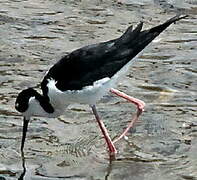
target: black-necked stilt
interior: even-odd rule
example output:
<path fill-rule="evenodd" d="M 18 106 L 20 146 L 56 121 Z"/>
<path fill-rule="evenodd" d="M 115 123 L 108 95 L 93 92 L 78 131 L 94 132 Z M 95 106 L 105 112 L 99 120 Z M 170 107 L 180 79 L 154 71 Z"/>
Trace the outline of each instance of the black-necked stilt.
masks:
<path fill-rule="evenodd" d="M 116 153 L 116 149 L 113 142 L 115 142 L 124 136 L 137 120 L 144 109 L 145 103 L 142 101 L 127 95 L 113 88 L 119 77 L 121 75 L 125 73 L 132 59 L 140 52 L 155 38 L 170 25 L 175 22 L 188 16 L 175 16 L 164 23 L 160 25 L 147 30 L 142 30 L 143 23 L 142 22 L 133 30 L 131 25 L 120 38 L 97 44 L 89 45 L 74 51 L 64 57 L 51 67 L 45 76 L 41 84 L 41 88 L 43 93 L 42 95 L 32 88 L 29 88 L 20 92 L 16 100 L 15 106 L 17 110 L 23 114 L 24 119 L 22 143 L 21 144 L 21 150 L 23 153 L 23 149 L 28 125 L 31 116 L 57 117 L 63 113 L 66 106 L 72 103 L 84 103 L 90 105 L 108 146 L 110 155 L 114 155 Z M 108 92 L 110 92 L 124 98 L 137 106 L 137 112 L 128 126 L 118 138 L 112 141 L 106 129 L 97 112 L 95 104 Z"/>

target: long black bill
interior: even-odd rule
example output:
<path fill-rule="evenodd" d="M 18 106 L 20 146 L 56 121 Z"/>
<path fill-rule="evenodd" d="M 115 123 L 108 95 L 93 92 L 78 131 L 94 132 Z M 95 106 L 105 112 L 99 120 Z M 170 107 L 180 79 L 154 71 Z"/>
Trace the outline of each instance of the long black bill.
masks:
<path fill-rule="evenodd" d="M 26 137 L 26 135 L 28 127 L 29 120 L 27 120 L 24 116 L 23 123 L 23 131 L 21 145 L 21 150 L 22 156 L 24 154 L 23 150 Z"/>

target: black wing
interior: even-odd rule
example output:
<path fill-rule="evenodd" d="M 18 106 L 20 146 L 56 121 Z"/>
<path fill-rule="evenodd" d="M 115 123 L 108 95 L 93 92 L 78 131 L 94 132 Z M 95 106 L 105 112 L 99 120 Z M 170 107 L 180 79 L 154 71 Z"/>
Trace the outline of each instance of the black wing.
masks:
<path fill-rule="evenodd" d="M 119 38 L 105 42 L 97 44 L 90 45 L 76 50 L 72 52 L 64 57 L 53 66 L 48 72 L 43 81 L 41 85 L 42 86 L 43 94 L 46 95 L 47 91 L 46 85 L 48 81 L 46 80 L 52 78 L 57 81 L 56 87 L 62 91 L 69 90 L 80 90 L 85 86 L 92 85 L 94 81 L 107 77 L 111 77 L 118 71 L 127 63 L 141 51 L 156 37 L 171 24 L 177 21 L 186 17 L 187 16 L 176 16 L 160 25 L 155 27 L 148 30 L 141 31 L 143 25 L 142 21 L 133 31 L 132 26 L 128 28 L 124 34 Z"/>

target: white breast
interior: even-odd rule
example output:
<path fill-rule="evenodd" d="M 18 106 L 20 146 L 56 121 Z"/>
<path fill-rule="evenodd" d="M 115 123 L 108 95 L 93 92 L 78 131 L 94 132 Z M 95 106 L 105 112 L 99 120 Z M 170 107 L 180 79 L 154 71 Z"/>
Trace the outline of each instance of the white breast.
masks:
<path fill-rule="evenodd" d="M 63 109 L 58 108 L 54 108 L 55 111 L 52 113 L 47 113 L 42 107 L 38 101 L 35 97 L 31 97 L 29 100 L 27 112 L 26 110 L 23 114 L 28 120 L 31 116 L 36 116 L 47 117 L 52 118 L 57 117 L 63 113 Z"/>

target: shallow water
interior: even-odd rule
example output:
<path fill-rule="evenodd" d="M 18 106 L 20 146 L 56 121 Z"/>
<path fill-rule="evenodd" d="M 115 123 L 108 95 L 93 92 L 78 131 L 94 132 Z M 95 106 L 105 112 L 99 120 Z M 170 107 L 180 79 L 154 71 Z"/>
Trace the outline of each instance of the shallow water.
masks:
<path fill-rule="evenodd" d="M 18 179 L 55 180 L 61 179 L 84 180 L 117 180 L 121 179 L 128 180 L 156 179 L 160 180 L 169 179 L 173 180 L 186 179 L 197 179 L 197 91 L 197 52 L 197 4 L 195 0 L 139 0 L 131 1 L 125 0 L 121 5 L 114 1 L 84 0 L 80 1 L 52 0 L 38 0 L 34 1 L 26 0 L 0 0 L 0 7 L 0 98 L 0 179 Z M 135 97 L 142 99 L 146 102 L 146 108 L 135 128 L 128 134 L 128 138 L 117 142 L 116 146 L 118 150 L 117 159 L 110 163 L 107 155 L 106 146 L 89 107 L 85 105 L 70 105 L 63 116 L 57 119 L 33 118 L 29 128 L 25 148 L 25 170 L 22 164 L 20 153 L 20 146 L 22 126 L 22 117 L 14 110 L 14 102 L 17 94 L 20 90 L 30 86 L 39 87 L 39 83 L 49 67 L 65 54 L 75 49 L 85 45 L 111 39 L 117 37 L 131 24 L 135 25 L 140 21 L 145 21 L 144 28 L 148 28 L 162 22 L 180 12 L 189 14 L 190 17 L 173 25 L 160 35 L 155 42 L 145 49 L 143 54 L 118 85 L 119 89 Z M 131 113 L 135 111 L 134 107 L 123 100 L 109 95 L 102 100 L 97 106 L 100 114 L 109 130 L 111 136 L 114 137 L 125 128 L 131 117 Z"/>

